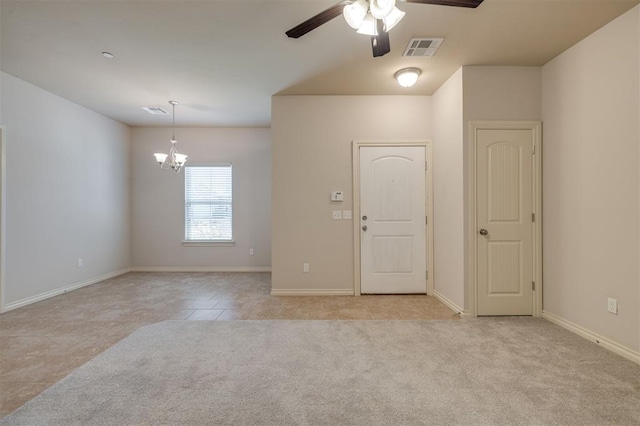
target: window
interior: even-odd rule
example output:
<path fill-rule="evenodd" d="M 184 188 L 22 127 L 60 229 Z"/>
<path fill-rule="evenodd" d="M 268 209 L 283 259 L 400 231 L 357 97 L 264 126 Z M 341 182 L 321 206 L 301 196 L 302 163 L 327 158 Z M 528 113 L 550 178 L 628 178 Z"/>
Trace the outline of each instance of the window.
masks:
<path fill-rule="evenodd" d="M 232 242 L 232 168 L 230 164 L 211 166 L 185 166 L 185 241 L 226 242 Z"/>

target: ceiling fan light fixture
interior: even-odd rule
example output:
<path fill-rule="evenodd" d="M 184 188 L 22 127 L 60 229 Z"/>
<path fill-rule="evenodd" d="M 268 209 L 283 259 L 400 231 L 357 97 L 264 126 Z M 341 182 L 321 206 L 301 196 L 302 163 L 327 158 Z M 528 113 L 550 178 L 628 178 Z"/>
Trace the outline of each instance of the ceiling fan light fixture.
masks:
<path fill-rule="evenodd" d="M 356 33 L 372 36 L 378 35 L 377 28 L 377 20 L 369 13 L 367 13 Z"/>
<path fill-rule="evenodd" d="M 388 16 L 392 12 L 395 7 L 396 0 L 369 0 L 369 9 L 372 16 L 376 19 L 382 19 Z"/>
<path fill-rule="evenodd" d="M 366 0 L 358 0 L 351 4 L 345 5 L 343 9 L 343 14 L 345 19 L 349 26 L 357 30 L 361 25 L 368 11 L 368 4 Z"/>
<path fill-rule="evenodd" d="M 394 76 L 400 86 L 407 88 L 413 86 L 417 81 L 421 73 L 421 70 L 417 68 L 405 68 L 396 72 Z"/>
<path fill-rule="evenodd" d="M 384 26 L 387 32 L 394 28 L 404 17 L 407 14 L 403 11 L 402 11 L 396 7 L 394 7 L 390 14 L 386 16 L 383 20 L 384 22 Z"/>

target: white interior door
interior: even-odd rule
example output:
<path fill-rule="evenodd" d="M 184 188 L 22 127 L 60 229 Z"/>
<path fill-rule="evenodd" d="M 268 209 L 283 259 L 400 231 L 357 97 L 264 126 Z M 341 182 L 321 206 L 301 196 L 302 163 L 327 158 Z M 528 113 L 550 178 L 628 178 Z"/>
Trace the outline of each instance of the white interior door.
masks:
<path fill-rule="evenodd" d="M 379 146 L 381 147 L 360 147 L 360 208 L 361 262 L 361 294 L 373 294 L 426 293 L 427 285 L 426 275 L 425 174 L 425 146 L 405 147 Z"/>
<path fill-rule="evenodd" d="M 533 315 L 533 265 L 534 261 L 533 240 L 534 235 L 533 222 L 533 148 L 534 144 L 533 129 L 478 129 L 476 133 L 476 162 L 477 236 L 477 315 Z"/>

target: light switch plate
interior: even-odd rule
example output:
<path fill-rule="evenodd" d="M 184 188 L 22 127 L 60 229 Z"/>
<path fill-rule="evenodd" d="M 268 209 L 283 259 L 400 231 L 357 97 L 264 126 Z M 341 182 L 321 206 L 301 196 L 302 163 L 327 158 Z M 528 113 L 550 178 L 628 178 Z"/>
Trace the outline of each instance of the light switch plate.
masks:
<path fill-rule="evenodd" d="M 608 312 L 618 315 L 618 306 L 617 299 L 609 298 L 608 299 Z"/>
<path fill-rule="evenodd" d="M 336 220 L 341 220 L 342 218 L 342 212 L 339 210 L 334 210 L 333 213 L 333 219 Z"/>
<path fill-rule="evenodd" d="M 350 210 L 346 210 L 342 211 L 342 218 L 346 220 L 351 220 L 352 218 L 352 211 Z"/>

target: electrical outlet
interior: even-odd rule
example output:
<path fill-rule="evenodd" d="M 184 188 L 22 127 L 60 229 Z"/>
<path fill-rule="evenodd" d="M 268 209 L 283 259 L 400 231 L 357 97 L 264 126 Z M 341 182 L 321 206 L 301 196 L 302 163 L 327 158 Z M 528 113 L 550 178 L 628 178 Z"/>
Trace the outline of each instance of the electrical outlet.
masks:
<path fill-rule="evenodd" d="M 303 271 L 304 273 L 308 273 L 309 271 L 309 263 L 303 263 Z"/>
<path fill-rule="evenodd" d="M 78 258 L 77 261 L 77 266 L 78 268 L 82 268 L 84 266 L 83 263 L 83 258 Z"/>
<path fill-rule="evenodd" d="M 342 218 L 342 211 L 338 210 L 334 210 L 333 213 L 333 219 L 336 220 L 341 220 Z"/>
<path fill-rule="evenodd" d="M 252 256 L 254 255 L 254 250 L 255 249 L 251 248 L 249 250 L 249 255 Z"/>
<path fill-rule="evenodd" d="M 608 312 L 609 312 L 616 315 L 618 314 L 618 304 L 617 299 L 609 298 L 608 299 Z"/>

